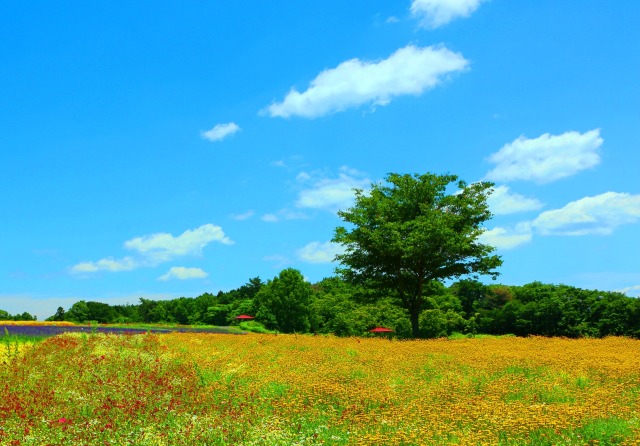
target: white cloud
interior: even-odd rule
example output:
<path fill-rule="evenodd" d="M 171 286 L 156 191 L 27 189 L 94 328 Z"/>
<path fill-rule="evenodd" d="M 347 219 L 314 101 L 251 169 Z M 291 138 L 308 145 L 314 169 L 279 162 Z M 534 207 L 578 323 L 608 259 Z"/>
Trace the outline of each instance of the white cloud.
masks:
<path fill-rule="evenodd" d="M 250 210 L 246 212 L 241 214 L 235 214 L 231 216 L 234 220 L 242 221 L 250 218 L 254 215 L 254 211 L 252 210 Z"/>
<path fill-rule="evenodd" d="M 543 236 L 573 236 L 596 235 L 609 235 L 620 225 L 640 222 L 640 195 L 632 195 L 625 193 L 608 192 L 592 197 L 586 197 L 569 203 L 562 208 L 543 212 L 531 222 L 521 222 L 513 228 L 506 228 L 498 227 L 484 232 L 480 237 L 481 242 L 502 249 L 511 249 L 528 242 L 532 239 L 532 233 Z"/>
<path fill-rule="evenodd" d="M 125 248 L 136 251 L 153 262 L 158 263 L 168 261 L 174 258 L 187 255 L 201 255 L 204 247 L 211 242 L 216 241 L 228 245 L 233 243 L 224 233 L 221 227 L 211 224 L 206 224 L 195 229 L 186 231 L 179 236 L 175 237 L 168 233 L 159 233 L 135 238 L 125 242 Z"/>
<path fill-rule="evenodd" d="M 172 279 L 185 280 L 203 278 L 207 277 L 208 275 L 206 272 L 199 268 L 191 267 L 171 267 L 169 271 L 165 274 L 159 277 L 158 280 L 162 281 L 166 281 Z"/>
<path fill-rule="evenodd" d="M 573 236 L 588 235 L 610 235 L 619 225 L 635 223 L 640 221 L 640 195 L 632 195 L 625 193 L 607 192 L 596 196 L 586 197 L 569 203 L 562 208 L 543 212 L 532 222 L 533 227 L 542 235 L 569 235 Z"/>
<path fill-rule="evenodd" d="M 93 262 L 81 262 L 71 267 L 70 271 L 76 274 L 91 273 L 99 271 L 106 271 L 115 272 L 131 270 L 145 266 L 155 266 L 161 263 L 169 261 L 177 257 L 202 255 L 202 249 L 211 242 L 218 242 L 229 245 L 234 243 L 224 233 L 220 227 L 212 224 L 206 224 L 195 229 L 186 231 L 177 238 L 168 233 L 158 233 L 134 238 L 123 243 L 126 249 L 137 252 L 137 257 L 128 256 L 118 260 L 109 257 Z"/>
<path fill-rule="evenodd" d="M 515 228 L 507 228 L 497 227 L 490 230 L 486 230 L 479 238 L 480 242 L 497 248 L 506 250 L 515 248 L 531 241 L 532 237 L 531 227 L 529 222 L 524 222 L 517 224 Z"/>
<path fill-rule="evenodd" d="M 321 243 L 316 241 L 308 244 L 302 248 L 297 253 L 298 257 L 304 261 L 310 263 L 329 263 L 333 261 L 336 255 L 343 253 L 343 247 L 339 244 L 331 242 Z"/>
<path fill-rule="evenodd" d="M 140 265 L 138 261 L 131 257 L 125 257 L 119 260 L 108 257 L 95 262 L 82 262 L 71 267 L 71 273 L 90 273 L 100 271 L 105 271 L 116 272 L 133 270 Z"/>
<path fill-rule="evenodd" d="M 276 215 L 272 213 L 267 213 L 269 214 L 265 214 L 260 218 L 264 221 L 267 222 L 274 223 L 279 221 L 279 219 Z"/>
<path fill-rule="evenodd" d="M 494 187 L 492 193 L 487 200 L 490 209 L 493 214 L 500 215 L 536 210 L 542 208 L 543 204 L 538 200 L 534 198 L 528 198 L 516 193 L 511 192 L 508 186 L 504 185 Z"/>
<path fill-rule="evenodd" d="M 290 170 L 300 168 L 303 163 L 303 157 L 299 155 L 292 155 L 285 158 L 277 160 L 271 161 L 270 165 L 274 167 L 283 168 Z"/>
<path fill-rule="evenodd" d="M 276 223 L 282 220 L 293 220 L 304 219 L 308 218 L 307 215 L 302 212 L 293 211 L 289 209 L 285 208 L 280 210 L 276 213 L 272 213 L 264 214 L 261 218 L 263 221 L 271 223 Z"/>
<path fill-rule="evenodd" d="M 302 171 L 304 172 L 300 172 L 296 177 L 296 180 L 299 182 L 305 182 L 311 179 L 312 178 L 310 174 L 309 173 Z"/>
<path fill-rule="evenodd" d="M 291 116 L 300 116 L 308 118 L 315 118 L 366 104 L 377 105 L 386 105 L 395 97 L 402 95 L 419 95 L 443 82 L 448 74 L 464 70 L 469 65 L 462 55 L 453 52 L 444 47 L 429 47 L 421 48 L 410 45 L 398 50 L 387 59 L 376 62 L 362 61 L 356 58 L 342 63 L 335 68 L 325 70 L 312 80 L 308 89 L 301 93 L 293 88 L 280 103 L 274 103 L 263 111 L 271 116 L 287 118 Z"/>
<path fill-rule="evenodd" d="M 582 170 L 593 167 L 601 162 L 598 151 L 603 142 L 598 128 L 582 134 L 572 131 L 557 135 L 544 134 L 534 139 L 528 139 L 523 136 L 504 146 L 497 152 L 491 155 L 487 160 L 497 165 L 485 177 L 490 180 L 497 181 L 530 180 L 539 183 L 546 183 L 570 176 Z"/>
<path fill-rule="evenodd" d="M 207 131 L 201 132 L 201 137 L 208 140 L 213 142 L 220 141 L 229 136 L 232 135 L 241 130 L 239 126 L 233 122 L 229 122 L 231 123 L 218 124 L 211 129 Z"/>
<path fill-rule="evenodd" d="M 640 298 L 640 285 L 634 285 L 636 286 L 631 286 L 618 290 L 617 291 L 627 295 L 631 296 L 632 294 L 639 298 Z"/>
<path fill-rule="evenodd" d="M 411 7 L 411 14 L 415 17 L 419 18 L 423 27 L 433 29 L 446 24 L 459 17 L 468 17 L 475 11 L 484 0 L 413 0 Z"/>
<path fill-rule="evenodd" d="M 345 209 L 352 205 L 354 200 L 355 195 L 353 191 L 354 188 L 365 189 L 369 187 L 371 182 L 364 174 L 348 167 L 342 167 L 337 178 L 322 178 L 316 179 L 311 188 L 304 189 L 299 194 L 296 206 L 302 208 L 324 209 L 333 212 L 341 209 Z"/>
<path fill-rule="evenodd" d="M 307 219 L 308 217 L 305 213 L 288 209 L 283 209 L 278 212 L 279 217 L 280 216 L 286 220 L 292 220 Z"/>

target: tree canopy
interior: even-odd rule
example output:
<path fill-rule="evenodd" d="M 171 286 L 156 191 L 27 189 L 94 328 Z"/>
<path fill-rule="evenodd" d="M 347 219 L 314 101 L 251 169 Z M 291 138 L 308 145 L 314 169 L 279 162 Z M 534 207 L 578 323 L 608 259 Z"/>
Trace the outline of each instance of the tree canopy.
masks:
<path fill-rule="evenodd" d="M 21 321 L 34 321 L 38 319 L 27 312 L 23 312 L 22 314 L 18 314 L 12 315 L 8 312 L 4 310 L 0 309 L 0 321 L 6 320 Z"/>
<path fill-rule="evenodd" d="M 290 268 L 281 271 L 279 275 L 260 288 L 255 297 L 256 316 L 265 323 L 267 327 L 287 333 L 300 332 L 308 332 L 311 328 L 311 310 L 312 292 L 311 285 L 305 280 L 300 271 Z"/>
<path fill-rule="evenodd" d="M 495 270 L 502 262 L 499 256 L 492 254 L 494 247 L 480 243 L 479 238 L 484 231 L 483 224 L 492 217 L 486 202 L 494 184 L 487 182 L 468 184 L 453 175 L 422 174 L 402 175 L 391 173 L 386 178 L 386 184 L 372 184 L 369 192 L 357 188 L 353 207 L 337 213 L 350 227 L 339 226 L 335 231 L 333 242 L 343 244 L 344 252 L 336 257 L 343 266 L 337 270 L 348 280 L 385 290 L 396 297 L 409 314 L 414 336 L 419 336 L 419 317 L 429 288 L 435 282 L 467 275 L 487 274 L 494 277 L 498 274 Z M 451 191 L 453 182 L 458 190 Z"/>
<path fill-rule="evenodd" d="M 310 332 L 343 336 L 367 336 L 370 328 L 381 326 L 393 329 L 392 337 L 403 338 L 413 337 L 409 313 L 390 292 L 348 282 L 339 277 L 326 278 L 315 284 L 307 284 L 299 271 L 288 269 L 267 283 L 277 282 L 259 296 L 261 290 L 268 286 L 256 277 L 240 288 L 215 294 L 207 293 L 192 298 L 186 297 L 157 301 L 141 298 L 139 304 L 111 305 L 85 301 L 76 302 L 67 312 L 61 307 L 48 320 L 61 320 L 85 323 L 90 321 L 114 323 L 164 323 L 175 324 L 186 319 L 192 325 L 239 325 L 246 330 L 264 332 L 265 328 L 281 331 Z M 586 290 L 570 286 L 535 282 L 519 286 L 500 284 L 485 284 L 475 280 L 465 279 L 446 285 L 433 281 L 425 288 L 423 308 L 419 316 L 419 331 L 421 337 L 432 337 L 485 334 L 501 335 L 505 334 L 580 337 L 598 337 L 616 335 L 640 338 L 640 299 L 626 296 L 622 293 L 596 290 Z M 3 320 L 36 320 L 27 313 L 12 315 L 0 308 L 0 333 Z M 238 322 L 236 316 L 243 313 L 257 316 L 250 324 Z M 294 310 L 291 316 L 281 317 L 287 309 Z"/>

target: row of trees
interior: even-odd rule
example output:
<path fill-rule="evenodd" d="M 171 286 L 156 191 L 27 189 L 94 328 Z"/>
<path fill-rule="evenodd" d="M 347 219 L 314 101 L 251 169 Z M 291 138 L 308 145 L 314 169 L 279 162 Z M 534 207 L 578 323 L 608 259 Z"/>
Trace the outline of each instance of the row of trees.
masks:
<path fill-rule="evenodd" d="M 388 325 L 402 337 L 441 336 L 454 331 L 572 336 L 602 336 L 610 334 L 638 335 L 638 302 L 622 295 L 535 283 L 524 287 L 486 286 L 477 281 L 479 274 L 496 278 L 503 259 L 494 254 L 495 247 L 482 243 L 483 226 L 492 216 L 487 202 L 494 185 L 488 182 L 466 183 L 454 175 L 437 175 L 429 173 L 421 175 L 388 174 L 384 183 L 372 184 L 369 190 L 356 189 L 354 206 L 337 214 L 346 224 L 335 229 L 333 242 L 342 245 L 343 251 L 337 256 L 339 277 L 325 280 L 313 286 L 305 282 L 299 270 L 287 269 L 265 284 L 257 278 L 233 292 L 158 302 L 142 299 L 139 305 L 113 307 L 95 302 L 79 302 L 66 312 L 60 308 L 54 319 L 111 321 L 116 320 L 216 324 L 227 323 L 242 312 L 253 313 L 266 327 L 285 332 L 331 332 L 342 335 L 360 334 L 371 325 Z M 448 288 L 442 283 L 467 277 Z"/>
<path fill-rule="evenodd" d="M 395 336 L 402 338 L 414 337 L 409 311 L 403 308 L 399 295 L 381 295 L 375 290 L 351 283 L 339 277 L 327 278 L 315 284 L 306 283 L 300 271 L 288 268 L 266 283 L 255 277 L 239 288 L 214 295 L 207 292 L 197 297 L 158 301 L 141 298 L 139 304 L 109 305 L 101 302 L 79 301 L 66 311 L 61 308 L 48 320 L 64 320 L 78 322 L 96 321 L 102 323 L 172 323 L 198 325 L 232 325 L 239 314 L 251 314 L 267 329 L 288 333 L 330 333 L 340 336 L 361 336 L 376 325 L 392 328 Z M 640 300 L 615 292 L 606 292 L 535 282 L 522 286 L 489 285 L 473 280 L 460 280 L 448 286 L 432 281 L 424 290 L 423 308 L 418 317 L 418 337 L 430 338 L 448 336 L 454 333 L 471 334 L 502 334 L 580 337 L 599 337 L 613 335 L 640 337 Z"/>
<path fill-rule="evenodd" d="M 11 315 L 7 311 L 0 309 L 0 321 L 34 321 L 38 319 L 29 313 L 28 312 L 24 312 L 20 314 Z"/>

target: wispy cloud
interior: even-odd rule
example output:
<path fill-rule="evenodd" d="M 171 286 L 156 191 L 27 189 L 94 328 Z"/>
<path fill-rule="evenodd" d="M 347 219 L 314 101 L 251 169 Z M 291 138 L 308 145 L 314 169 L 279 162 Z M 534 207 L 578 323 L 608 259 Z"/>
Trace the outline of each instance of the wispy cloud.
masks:
<path fill-rule="evenodd" d="M 586 197 L 569 203 L 562 208 L 543 212 L 532 222 L 532 226 L 542 235 L 567 235 L 571 236 L 594 235 L 609 235 L 620 225 L 640 222 L 640 195 L 631 195 L 626 193 L 607 192 L 596 196 Z"/>
<path fill-rule="evenodd" d="M 173 279 L 184 280 L 204 278 L 208 276 L 208 273 L 199 268 L 191 267 L 171 267 L 169 271 L 165 274 L 159 277 L 158 280 L 163 281 L 167 281 Z"/>
<path fill-rule="evenodd" d="M 630 296 L 634 295 L 639 298 L 640 298 L 640 285 L 634 285 L 636 286 L 631 286 L 623 288 L 617 291 Z"/>
<path fill-rule="evenodd" d="M 336 177 L 321 176 L 316 173 L 310 174 L 306 172 L 304 176 L 298 175 L 299 181 L 311 182 L 312 184 L 300 191 L 296 204 L 297 207 L 302 208 L 324 209 L 333 212 L 350 207 L 353 203 L 355 195 L 353 189 L 365 189 L 369 187 L 371 182 L 362 172 L 343 166 Z"/>
<path fill-rule="evenodd" d="M 292 155 L 277 160 L 271 161 L 270 165 L 274 167 L 283 168 L 289 170 L 293 170 L 301 168 L 304 164 L 303 156 L 297 155 Z"/>
<path fill-rule="evenodd" d="M 531 241 L 532 237 L 532 232 L 530 222 L 522 222 L 511 228 L 497 227 L 486 231 L 481 235 L 479 239 L 481 243 L 496 247 L 496 248 L 506 250 L 512 249 L 527 243 Z"/>
<path fill-rule="evenodd" d="M 220 141 L 236 133 L 241 130 L 239 126 L 233 122 L 228 123 L 215 125 L 213 128 L 207 131 L 201 132 L 201 137 L 208 140 L 213 142 Z"/>
<path fill-rule="evenodd" d="M 276 214 L 271 213 L 267 213 L 267 214 L 262 215 L 261 220 L 270 223 L 275 223 L 279 221 L 279 219 Z"/>
<path fill-rule="evenodd" d="M 202 256 L 202 249 L 211 242 L 217 242 L 228 245 L 233 244 L 232 240 L 225 235 L 221 227 L 211 224 L 206 224 L 194 229 L 186 231 L 176 238 L 168 233 L 157 233 L 131 239 L 124 243 L 125 248 L 136 253 L 136 256 L 127 256 L 120 259 L 109 257 L 93 262 L 81 262 L 71 267 L 70 271 L 75 274 L 90 273 L 101 271 L 115 272 L 132 270 L 141 267 L 155 266 L 182 256 Z"/>
<path fill-rule="evenodd" d="M 235 220 L 240 221 L 246 220 L 250 218 L 254 215 L 254 211 L 252 210 L 247 210 L 249 211 L 239 214 L 234 214 L 230 217 Z"/>
<path fill-rule="evenodd" d="M 461 54 L 453 52 L 442 46 L 418 47 L 410 45 L 398 50 L 387 59 L 375 62 L 362 61 L 356 58 L 342 63 L 335 68 L 325 70 L 312 80 L 308 89 L 301 93 L 294 88 L 286 96 L 283 101 L 274 103 L 263 111 L 271 116 L 287 118 L 293 116 L 315 118 L 367 104 L 374 106 L 388 104 L 395 97 L 405 95 L 419 95 L 443 82 L 449 74 L 467 69 L 468 62 Z"/>
<path fill-rule="evenodd" d="M 115 272 L 133 270 L 139 266 L 140 262 L 131 257 L 125 257 L 121 259 L 116 259 L 109 257 L 93 262 L 82 262 L 73 266 L 71 270 L 76 273 L 90 273 L 104 270 L 105 271 Z"/>
<path fill-rule="evenodd" d="M 498 181 L 528 180 L 540 183 L 547 183 L 573 175 L 579 171 L 593 167 L 601 162 L 598 150 L 603 142 L 598 128 L 582 134 L 574 131 L 570 131 L 559 135 L 544 134 L 534 139 L 528 139 L 523 136 L 504 146 L 497 152 L 491 155 L 487 160 L 496 165 L 486 176 L 487 180 Z"/>
<path fill-rule="evenodd" d="M 335 258 L 335 256 L 343 252 L 343 248 L 341 245 L 331 242 L 327 242 L 323 243 L 315 241 L 310 243 L 298 250 L 297 255 L 303 261 L 310 263 L 331 263 Z"/>
<path fill-rule="evenodd" d="M 411 14 L 420 20 L 421 26 L 426 28 L 433 29 L 444 25 L 459 17 L 469 17 L 485 0 L 413 0 L 411 7 Z"/>
<path fill-rule="evenodd" d="M 493 191 L 487 200 L 490 209 L 493 214 L 502 215 L 542 209 L 543 205 L 540 201 L 534 198 L 528 198 L 516 193 L 511 192 L 508 186 L 504 185 L 493 187 Z"/>
<path fill-rule="evenodd" d="M 277 254 L 274 255 L 266 256 L 263 259 L 266 261 L 273 263 L 274 267 L 279 268 L 281 268 L 290 264 L 290 260 L 285 256 Z"/>
<path fill-rule="evenodd" d="M 286 209 L 282 209 L 275 213 L 270 213 L 264 214 L 260 219 L 264 221 L 270 223 L 276 223 L 280 221 L 287 220 L 294 220 L 305 219 L 309 217 L 305 213 L 297 211 L 293 211 L 285 208 Z"/>

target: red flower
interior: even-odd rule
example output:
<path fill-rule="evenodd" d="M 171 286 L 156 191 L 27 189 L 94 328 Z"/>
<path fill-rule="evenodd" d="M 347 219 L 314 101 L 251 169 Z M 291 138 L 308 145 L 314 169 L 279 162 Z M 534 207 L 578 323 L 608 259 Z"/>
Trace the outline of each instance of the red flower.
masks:
<path fill-rule="evenodd" d="M 59 419 L 58 422 L 63 424 L 68 422 L 68 420 L 64 417 L 63 417 Z"/>

